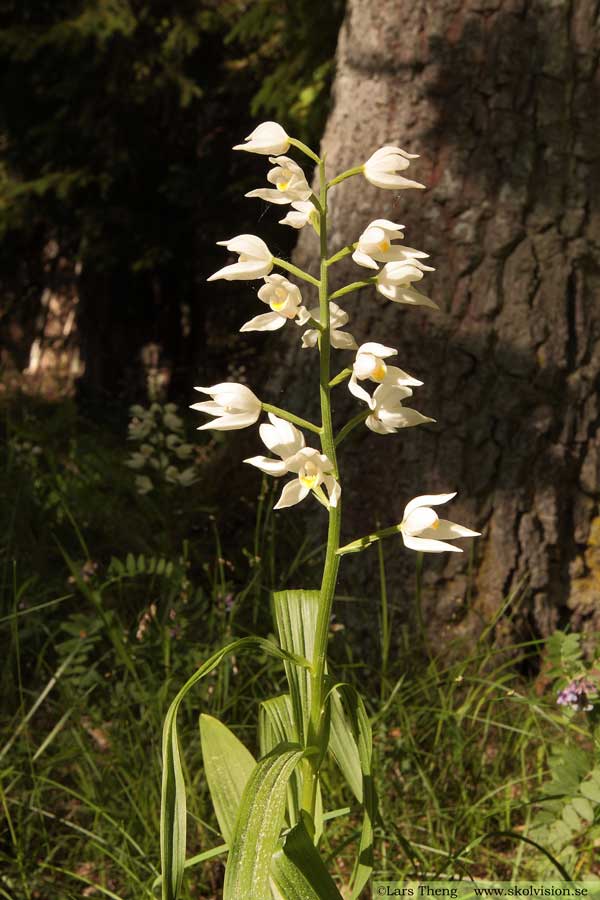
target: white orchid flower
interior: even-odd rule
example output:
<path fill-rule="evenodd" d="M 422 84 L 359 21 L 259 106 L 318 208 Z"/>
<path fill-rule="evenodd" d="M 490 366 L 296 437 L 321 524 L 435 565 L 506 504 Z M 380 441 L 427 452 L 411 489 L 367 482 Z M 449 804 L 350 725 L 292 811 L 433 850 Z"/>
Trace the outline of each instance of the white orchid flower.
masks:
<path fill-rule="evenodd" d="M 411 286 L 413 282 L 421 280 L 425 271 L 434 271 L 434 269 L 421 263 L 419 259 L 412 259 L 387 263 L 376 277 L 376 288 L 385 298 L 398 303 L 424 306 L 439 309 L 438 305 L 428 297 Z"/>
<path fill-rule="evenodd" d="M 226 382 L 218 384 L 208 388 L 198 387 L 193 388 L 200 392 L 211 396 L 212 400 L 194 404 L 189 408 L 214 416 L 214 420 L 200 426 L 198 430 L 212 429 L 219 430 L 234 430 L 247 427 L 257 422 L 262 410 L 261 402 L 248 387 L 242 384 Z"/>
<path fill-rule="evenodd" d="M 273 267 L 273 256 L 264 241 L 255 235 L 243 234 L 229 240 L 217 242 L 221 246 L 225 246 L 229 251 L 239 254 L 238 262 L 224 267 L 209 277 L 207 281 L 213 281 L 218 279 L 233 280 L 250 280 L 260 278 L 270 273 Z"/>
<path fill-rule="evenodd" d="M 282 126 L 275 122 L 268 121 L 258 125 L 251 134 L 247 136 L 244 144 L 235 145 L 232 149 L 245 151 L 265 155 L 275 155 L 284 154 L 288 151 L 290 144 L 290 139 Z"/>
<path fill-rule="evenodd" d="M 349 320 L 348 314 L 331 300 L 329 304 L 330 316 L 330 338 L 331 346 L 337 349 L 357 349 L 356 341 L 351 334 L 340 330 Z M 314 348 L 318 344 L 319 331 L 315 329 L 309 329 L 302 335 L 302 348 Z M 317 307 L 304 313 L 298 319 L 298 324 L 304 325 L 309 317 L 318 322 L 320 321 L 320 309 Z"/>
<path fill-rule="evenodd" d="M 397 386 L 419 386 L 424 383 L 397 367 L 388 365 L 383 361 L 388 357 L 398 354 L 396 350 L 375 342 L 368 342 L 363 344 L 358 348 L 348 388 L 353 395 L 372 406 L 374 402 L 370 394 L 358 384 L 359 381 L 370 380 L 380 384 L 385 384 Z"/>
<path fill-rule="evenodd" d="M 303 170 L 295 161 L 286 156 L 270 157 L 270 161 L 275 167 L 268 172 L 267 179 L 270 183 L 275 185 L 275 189 L 257 189 L 246 193 L 245 197 L 256 197 L 275 204 L 288 204 L 294 201 L 307 201 L 311 195 L 312 191 L 307 181 Z"/>
<path fill-rule="evenodd" d="M 327 456 L 312 448 L 307 448 L 302 433 L 290 423 L 273 414 L 269 414 L 270 425 L 264 424 L 260 426 L 260 436 L 269 450 L 281 458 L 277 460 L 262 456 L 248 458 L 245 462 L 258 468 L 267 474 L 278 477 L 292 471 L 298 477 L 286 484 L 274 509 L 280 509 L 292 506 L 305 499 L 311 491 L 317 491 L 323 483 L 326 488 L 331 506 L 337 505 L 341 492 L 341 487 L 332 474 L 332 465 Z"/>
<path fill-rule="evenodd" d="M 327 490 L 330 506 L 336 507 L 341 494 L 341 487 L 332 474 L 333 465 L 327 456 L 315 449 L 305 447 L 285 461 L 288 471 L 297 473 L 297 479 L 287 483 L 284 487 L 281 496 L 273 509 L 285 508 L 296 504 L 305 499 L 311 491 L 315 491 L 323 484 Z"/>
<path fill-rule="evenodd" d="M 434 419 L 424 416 L 416 410 L 402 406 L 402 400 L 412 396 L 412 390 L 408 387 L 383 383 L 377 387 L 370 401 L 371 413 L 365 421 L 366 426 L 371 430 L 379 434 L 388 434 L 397 432 L 400 428 L 409 427 L 435 421 Z"/>
<path fill-rule="evenodd" d="M 277 273 L 264 277 L 265 284 L 259 289 L 258 294 L 259 299 L 271 308 L 271 312 L 259 315 L 246 322 L 240 329 L 241 332 L 262 331 L 272 331 L 283 327 L 288 320 L 296 318 L 302 308 L 302 296 L 299 288 L 282 275 Z"/>
<path fill-rule="evenodd" d="M 313 223 L 316 228 L 318 221 L 318 214 L 312 202 L 308 201 L 293 201 L 291 205 L 294 211 L 291 211 L 278 223 L 290 226 L 294 228 L 299 229 L 303 227 L 309 222 Z"/>
<path fill-rule="evenodd" d="M 379 269 L 378 263 L 419 258 L 427 258 L 428 254 L 413 248 L 403 247 L 393 244 L 393 240 L 403 240 L 404 236 L 401 232 L 406 227 L 384 219 L 377 219 L 370 223 L 360 236 L 352 256 L 353 261 L 361 266 L 373 269 Z"/>
<path fill-rule="evenodd" d="M 478 537 L 479 533 L 447 520 L 440 519 L 431 506 L 439 505 L 447 502 L 457 496 L 455 492 L 447 494 L 419 496 L 410 501 L 405 508 L 402 522 L 400 528 L 405 546 L 418 551 L 429 552 L 441 552 L 445 551 L 462 552 L 461 549 L 445 542 L 462 537 Z"/>
<path fill-rule="evenodd" d="M 365 163 L 363 169 L 364 176 L 370 183 L 379 188 L 397 190 L 409 188 L 415 188 L 424 189 L 425 185 L 405 178 L 396 173 L 408 167 L 411 159 L 417 159 L 419 154 L 410 154 L 396 146 L 384 146 L 376 151 Z"/>
<path fill-rule="evenodd" d="M 289 471 L 286 464 L 287 459 L 294 456 L 297 452 L 305 447 L 305 440 L 303 434 L 292 424 L 270 412 L 268 416 L 271 424 L 262 424 L 259 429 L 260 436 L 263 442 L 270 451 L 281 458 L 276 460 L 263 456 L 257 456 L 243 461 L 258 468 L 265 473 L 276 477 L 285 474 Z"/>

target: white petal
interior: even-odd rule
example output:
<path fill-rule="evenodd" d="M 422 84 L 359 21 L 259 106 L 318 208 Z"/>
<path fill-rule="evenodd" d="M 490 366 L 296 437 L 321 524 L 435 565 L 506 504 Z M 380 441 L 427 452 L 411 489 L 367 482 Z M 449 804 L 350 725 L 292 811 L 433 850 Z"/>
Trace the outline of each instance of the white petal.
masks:
<path fill-rule="evenodd" d="M 405 230 L 405 226 L 400 224 L 395 223 L 389 220 L 383 219 L 377 219 L 372 221 L 368 227 L 379 227 L 389 231 L 399 232 Z M 398 238 L 402 238 L 404 235 L 398 234 L 394 237 Z M 417 156 L 412 157 L 417 159 Z"/>
<path fill-rule="evenodd" d="M 243 195 L 248 198 L 258 198 L 277 205 L 283 205 L 288 204 L 292 201 L 285 193 L 276 189 L 255 189 Z"/>
<path fill-rule="evenodd" d="M 339 501 L 341 494 L 341 486 L 332 475 L 325 475 L 323 479 L 329 498 L 330 505 L 335 508 Z"/>
<path fill-rule="evenodd" d="M 302 340 L 302 348 L 313 348 L 317 345 L 319 333 L 316 329 L 310 329 L 303 333 Z"/>
<path fill-rule="evenodd" d="M 385 377 L 384 383 L 396 386 L 405 386 L 409 385 L 414 386 L 419 386 L 423 385 L 423 382 L 411 376 L 403 370 L 394 366 L 388 366 Z"/>
<path fill-rule="evenodd" d="M 367 342 L 359 346 L 358 353 L 370 353 L 381 358 L 386 358 L 390 356 L 397 355 L 397 350 L 386 346 L 376 342 Z"/>
<path fill-rule="evenodd" d="M 382 410 L 378 413 L 382 419 L 387 425 L 395 430 L 400 428 L 413 427 L 420 425 L 434 422 L 435 420 L 420 413 L 412 408 L 403 407 L 392 412 L 386 410 Z"/>
<path fill-rule="evenodd" d="M 402 532 L 403 541 L 407 548 L 422 552 L 428 552 L 437 553 L 446 551 L 455 552 L 462 552 L 461 548 L 456 547 L 442 541 L 421 538 L 407 535 Z"/>
<path fill-rule="evenodd" d="M 282 328 L 286 323 L 287 319 L 276 313 L 272 312 L 258 315 L 247 322 L 240 328 L 240 332 L 273 331 Z"/>
<path fill-rule="evenodd" d="M 274 509 L 280 509 L 289 507 L 295 505 L 303 500 L 309 493 L 309 489 L 303 486 L 298 479 L 294 479 L 286 484 L 283 489 L 280 497 L 277 503 L 275 504 Z"/>
<path fill-rule="evenodd" d="M 348 389 L 353 395 L 362 401 L 365 402 L 372 408 L 372 399 L 370 394 L 362 387 L 358 383 L 355 373 L 353 373 L 348 383 Z"/>
<path fill-rule="evenodd" d="M 435 529 L 435 535 L 424 535 L 434 537 L 444 540 L 450 540 L 465 537 L 473 537 L 480 536 L 480 533 L 472 530 L 448 520 L 439 519 L 438 525 Z"/>
<path fill-rule="evenodd" d="M 365 425 L 372 431 L 379 434 L 385 435 L 393 433 L 393 429 L 388 427 L 380 420 L 374 415 L 372 415 L 367 417 L 365 421 Z"/>
<path fill-rule="evenodd" d="M 427 506 L 434 506 L 443 504 L 450 501 L 455 497 L 457 492 L 434 495 L 421 495 L 412 499 L 406 506 L 404 511 L 403 520 L 405 520 L 412 511 L 420 507 Z"/>
<path fill-rule="evenodd" d="M 431 507 L 425 506 L 419 506 L 412 511 L 404 520 L 402 524 L 403 531 L 408 534 L 417 535 L 426 529 L 432 530 L 434 525 L 438 520 L 437 514 Z"/>
<path fill-rule="evenodd" d="M 286 473 L 287 469 L 283 461 L 279 460 L 275 460 L 262 456 L 258 456 L 242 460 L 246 463 L 254 466 L 267 474 L 277 477 Z"/>
<path fill-rule="evenodd" d="M 337 349 L 347 350 L 352 349 L 357 349 L 357 345 L 353 336 L 349 333 L 336 330 L 332 330 L 330 333 L 331 346 Z"/>
<path fill-rule="evenodd" d="M 363 251 L 358 248 L 352 253 L 352 258 L 356 264 L 365 267 L 377 270 L 379 267 L 375 261 L 367 254 Z"/>
<path fill-rule="evenodd" d="M 247 427 L 255 423 L 258 416 L 252 413 L 236 413 L 234 414 L 227 414 L 203 425 L 198 428 L 198 430 L 205 430 L 209 429 L 220 430 L 235 430 Z"/>
<path fill-rule="evenodd" d="M 233 149 L 256 153 L 266 155 L 286 153 L 289 148 L 289 138 L 282 126 L 275 122 L 267 121 L 259 125 L 246 139 L 247 143 L 243 144 L 235 145 Z"/>

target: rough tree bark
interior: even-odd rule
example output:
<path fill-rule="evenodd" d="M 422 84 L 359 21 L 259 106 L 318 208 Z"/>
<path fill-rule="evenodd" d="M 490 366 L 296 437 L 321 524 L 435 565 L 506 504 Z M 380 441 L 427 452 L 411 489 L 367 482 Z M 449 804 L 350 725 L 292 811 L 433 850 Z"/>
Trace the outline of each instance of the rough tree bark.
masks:
<path fill-rule="evenodd" d="M 436 634 L 479 631 L 515 587 L 527 579 L 527 599 L 516 612 L 517 631 L 543 634 L 570 618 L 576 628 L 600 628 L 600 416 L 597 390 L 600 370 L 600 244 L 599 3 L 592 0 L 350 0 L 339 43 L 333 106 L 323 143 L 330 173 L 361 163 L 379 146 L 389 142 L 421 155 L 406 174 L 429 185 L 428 192 L 383 192 L 353 178 L 332 192 L 332 246 L 339 247 L 355 239 L 372 218 L 384 217 L 406 224 L 406 244 L 429 251 L 436 270 L 420 286 L 441 305 L 439 314 L 389 304 L 371 289 L 344 299 L 358 343 L 369 338 L 399 347 L 398 363 L 426 383 L 415 391 L 414 406 L 440 424 L 405 431 L 390 439 L 364 432 L 348 445 L 346 507 L 351 524 L 347 538 L 360 535 L 375 517 L 383 524 L 400 520 L 405 501 L 416 494 L 459 489 L 450 517 L 483 531 L 475 546 L 472 593 L 467 587 L 468 553 L 426 559 L 424 604 Z M 295 255 L 298 262 L 307 264 L 314 247 L 306 228 Z M 355 280 L 362 270 L 345 263 L 338 280 Z M 415 566 L 407 551 L 399 565 Z"/>

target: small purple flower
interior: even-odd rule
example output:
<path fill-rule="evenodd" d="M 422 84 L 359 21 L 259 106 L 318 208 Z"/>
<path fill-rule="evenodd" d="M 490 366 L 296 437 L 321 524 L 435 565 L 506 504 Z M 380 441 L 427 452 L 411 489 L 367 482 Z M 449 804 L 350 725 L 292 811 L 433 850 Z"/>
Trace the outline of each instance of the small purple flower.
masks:
<path fill-rule="evenodd" d="M 596 692 L 594 686 L 588 679 L 582 677 L 571 681 L 565 688 L 560 691 L 557 697 L 557 704 L 568 706 L 577 711 L 591 711 L 593 708 L 593 704 L 589 702 L 588 694 Z"/>

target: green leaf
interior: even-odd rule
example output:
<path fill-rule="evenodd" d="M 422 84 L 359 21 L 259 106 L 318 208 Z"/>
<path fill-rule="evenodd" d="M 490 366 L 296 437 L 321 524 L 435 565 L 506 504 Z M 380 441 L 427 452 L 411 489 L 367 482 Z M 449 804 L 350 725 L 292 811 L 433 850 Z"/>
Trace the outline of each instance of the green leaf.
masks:
<path fill-rule="evenodd" d="M 284 650 L 304 657 L 309 661 L 313 659 L 314 651 L 314 642 L 320 598 L 320 592 L 314 591 L 291 590 L 275 592 L 273 596 L 274 608 L 280 643 Z M 289 686 L 295 720 L 301 742 L 307 742 L 311 705 L 311 687 L 310 672 L 305 669 L 301 669 L 289 662 L 285 666 Z"/>
<path fill-rule="evenodd" d="M 269 876 L 272 857 L 279 841 L 284 815 L 288 780 L 297 765 L 306 755 L 306 751 L 298 746 L 282 745 L 257 764 L 244 790 L 226 867 L 223 895 L 223 900 L 239 900 L 247 896 L 251 887 L 253 897 L 266 899 L 269 895 Z"/>
<path fill-rule="evenodd" d="M 357 691 L 350 685 L 341 683 L 333 685 L 329 692 L 329 700 L 336 691 L 346 710 L 352 736 L 357 748 L 360 762 L 362 785 L 363 820 L 358 854 L 351 879 L 351 900 L 356 900 L 369 880 L 373 867 L 374 824 L 378 816 L 376 795 L 373 781 L 372 766 L 372 735 L 370 723 L 362 700 Z"/>
<path fill-rule="evenodd" d="M 166 715 L 163 730 L 162 753 L 163 763 L 161 803 L 161 830 L 162 894 L 163 900 L 177 900 L 181 889 L 185 860 L 186 834 L 186 799 L 176 722 L 178 710 L 187 693 L 202 679 L 221 663 L 227 655 L 247 649 L 258 649 L 274 657 L 299 666 L 308 667 L 308 662 L 300 657 L 294 657 L 271 642 L 262 638 L 248 637 L 234 641 L 211 656 L 185 683 L 172 702 Z"/>
<path fill-rule="evenodd" d="M 588 822 L 593 822 L 594 818 L 594 810 L 591 802 L 583 797 L 578 797 L 573 799 L 572 804 L 573 807 L 579 816 Z"/>
<path fill-rule="evenodd" d="M 586 798 L 597 803 L 600 803 L 600 780 L 593 777 L 588 780 L 582 782 L 579 789 L 581 794 Z"/>
<path fill-rule="evenodd" d="M 301 822 L 287 835 L 283 847 L 274 854 L 271 870 L 276 900 L 343 900 L 320 855 L 310 838 L 303 824 Z"/>
<path fill-rule="evenodd" d="M 265 756 L 281 743 L 299 743 L 299 736 L 293 716 L 291 699 L 289 693 L 268 700 L 261 703 L 259 713 L 259 740 L 261 756 Z M 301 800 L 301 781 L 299 771 L 295 769 L 288 783 L 288 790 L 287 794 L 289 823 L 294 826 L 298 820 Z"/>
<path fill-rule="evenodd" d="M 360 758 L 358 748 L 353 731 L 345 716 L 340 697 L 337 690 L 333 690 L 330 696 L 331 708 L 330 740 L 329 748 L 345 779 L 357 800 L 362 804 L 363 798 L 363 782 Z"/>
<path fill-rule="evenodd" d="M 231 843 L 240 804 L 244 789 L 254 769 L 256 762 L 251 754 L 238 738 L 223 723 L 211 716 L 202 713 L 200 717 L 200 731 L 204 769 L 216 816 L 223 836 L 227 844 Z"/>

